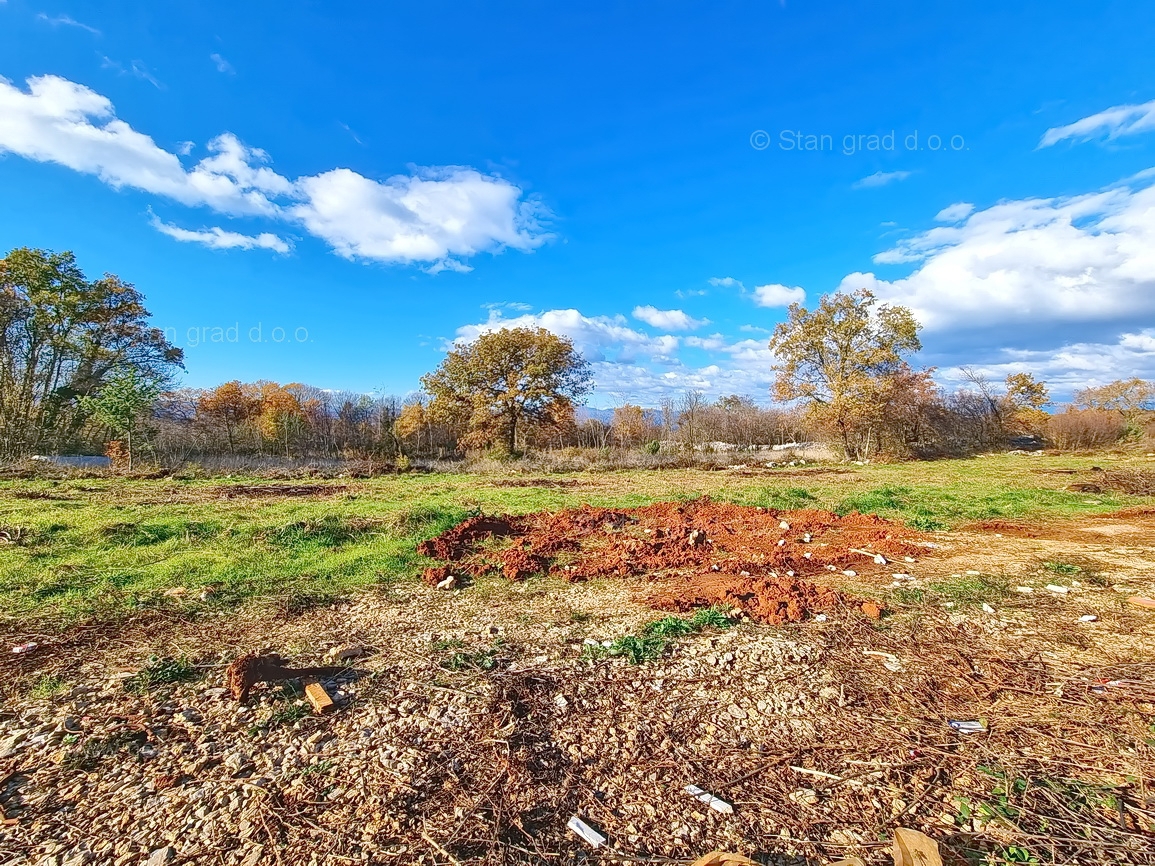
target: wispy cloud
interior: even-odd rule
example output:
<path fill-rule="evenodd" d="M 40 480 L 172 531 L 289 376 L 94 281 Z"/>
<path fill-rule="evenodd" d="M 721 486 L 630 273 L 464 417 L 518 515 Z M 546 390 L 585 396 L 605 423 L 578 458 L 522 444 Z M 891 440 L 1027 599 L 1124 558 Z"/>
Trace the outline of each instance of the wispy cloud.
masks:
<path fill-rule="evenodd" d="M 912 172 L 899 170 L 888 172 L 878 171 L 857 181 L 852 184 L 852 188 L 858 189 L 863 188 L 874 188 L 884 186 L 896 182 L 900 182 L 911 176 Z"/>
<path fill-rule="evenodd" d="M 961 221 L 967 218 L 975 209 L 974 204 L 963 202 L 959 202 L 942 209 L 934 217 L 935 221 L 952 223 Z"/>
<path fill-rule="evenodd" d="M 267 249 L 282 254 L 286 254 L 292 249 L 286 241 L 272 233 L 261 233 L 257 235 L 247 235 L 215 227 L 199 230 L 188 230 L 163 221 L 150 212 L 150 224 L 161 233 L 177 241 L 184 242 L 197 243 L 213 249 Z"/>
<path fill-rule="evenodd" d="M 338 124 L 342 128 L 348 133 L 357 144 L 363 145 L 364 143 L 354 130 L 347 124 L 339 121 Z"/>
<path fill-rule="evenodd" d="M 1109 141 L 1124 136 L 1146 132 L 1155 131 L 1155 99 L 1142 104 L 1115 106 L 1063 126 L 1048 129 L 1041 138 L 1038 148 L 1049 147 L 1063 140 L 1087 141 L 1102 135 Z"/>
<path fill-rule="evenodd" d="M 130 71 L 134 76 L 151 84 L 158 89 L 163 89 L 162 84 L 156 79 L 143 62 L 137 60 L 133 60 L 130 65 Z"/>
<path fill-rule="evenodd" d="M 235 69 L 231 63 L 220 54 L 215 52 L 210 54 L 210 58 L 214 63 L 218 72 L 225 74 L 235 74 Z"/>
<path fill-rule="evenodd" d="M 98 36 L 102 35 L 100 30 L 96 28 L 72 18 L 71 16 L 65 15 L 51 16 L 45 13 L 39 13 L 36 18 L 53 26 L 65 26 L 81 29 Z"/>

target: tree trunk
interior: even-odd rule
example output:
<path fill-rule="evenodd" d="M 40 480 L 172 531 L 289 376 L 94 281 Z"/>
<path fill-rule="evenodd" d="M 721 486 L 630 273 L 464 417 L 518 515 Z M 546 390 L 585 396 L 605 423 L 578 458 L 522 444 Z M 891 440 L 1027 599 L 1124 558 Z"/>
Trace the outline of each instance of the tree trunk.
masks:
<path fill-rule="evenodd" d="M 517 416 L 514 413 L 509 416 L 508 433 L 508 439 L 507 443 L 509 456 L 515 455 L 516 445 Z"/>

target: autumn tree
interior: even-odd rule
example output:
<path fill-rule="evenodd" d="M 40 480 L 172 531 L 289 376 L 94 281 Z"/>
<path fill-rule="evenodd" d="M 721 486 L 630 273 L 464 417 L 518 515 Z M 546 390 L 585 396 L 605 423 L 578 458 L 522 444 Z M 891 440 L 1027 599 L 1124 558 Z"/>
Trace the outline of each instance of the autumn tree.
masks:
<path fill-rule="evenodd" d="M 1140 436 L 1146 423 L 1151 417 L 1155 402 L 1155 383 L 1137 377 L 1125 380 L 1119 380 L 1102 386 L 1085 388 L 1074 393 L 1073 405 L 1077 409 L 1094 410 L 1117 413 L 1123 421 L 1127 435 Z"/>
<path fill-rule="evenodd" d="M 519 433 L 525 425 L 558 423 L 572 417 L 573 407 L 592 387 L 589 365 L 574 348 L 572 341 L 541 328 L 516 328 L 487 332 L 473 342 L 451 350 L 436 371 L 422 376 L 421 383 L 432 399 L 430 410 L 437 417 L 462 419 L 469 432 L 465 444 L 481 446 L 501 443 L 510 454 L 516 454 Z"/>
<path fill-rule="evenodd" d="M 1007 410 L 1006 415 L 1010 420 L 1013 428 L 1012 432 L 1040 435 L 1046 431 L 1049 415 L 1043 408 L 1050 403 L 1049 391 L 1044 382 L 1038 380 L 1031 373 L 1021 372 L 1008 375 L 1005 379 L 1005 392 L 1004 399 Z"/>
<path fill-rule="evenodd" d="M 847 455 L 868 456 L 873 443 L 873 431 L 880 420 L 875 409 L 885 403 L 885 392 L 892 387 L 895 377 L 908 375 L 912 370 L 903 356 L 921 349 L 918 333 L 920 326 L 908 308 L 877 303 L 872 293 L 866 289 L 824 296 L 812 312 L 797 303 L 790 305 L 786 320 L 777 326 L 768 345 L 776 357 L 774 395 L 782 401 L 802 401 L 819 421 L 831 426 Z"/>
<path fill-rule="evenodd" d="M 213 425 L 218 427 L 224 431 L 230 452 L 235 447 L 237 430 L 248 421 L 259 414 L 261 403 L 260 397 L 255 388 L 243 384 L 237 380 L 233 380 L 208 391 L 201 396 L 197 404 L 197 412 Z"/>
<path fill-rule="evenodd" d="M 640 406 L 628 404 L 614 408 L 611 423 L 612 435 L 619 444 L 625 446 L 633 446 L 639 444 L 652 426 L 645 410 Z"/>
<path fill-rule="evenodd" d="M 0 453 L 11 457 L 46 448 L 58 450 L 73 443 L 86 419 L 79 398 L 97 394 L 112 376 L 133 370 L 140 378 L 163 384 L 184 359 L 181 350 L 171 345 L 160 330 L 149 326 L 143 297 L 134 287 L 111 274 L 90 281 L 76 264 L 74 254 L 19 248 L 0 258 Z"/>

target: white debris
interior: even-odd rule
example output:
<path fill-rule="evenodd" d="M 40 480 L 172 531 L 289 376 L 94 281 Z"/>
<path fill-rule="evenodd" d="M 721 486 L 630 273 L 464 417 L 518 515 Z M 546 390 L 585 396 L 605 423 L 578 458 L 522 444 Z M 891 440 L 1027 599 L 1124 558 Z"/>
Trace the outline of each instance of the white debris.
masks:
<path fill-rule="evenodd" d="M 685 791 L 714 810 L 723 814 L 733 814 L 734 810 L 732 805 L 716 797 L 697 786 L 692 784 L 685 787 Z"/>
<path fill-rule="evenodd" d="M 1049 584 L 1045 587 L 1050 591 L 1059 594 L 1066 594 L 1070 591 L 1068 587 L 1053 584 Z"/>
<path fill-rule="evenodd" d="M 576 816 L 572 816 L 568 821 L 566 827 L 594 848 L 599 848 L 606 844 L 606 838 Z"/>
<path fill-rule="evenodd" d="M 1079 622 L 1085 623 L 1096 622 L 1099 618 L 1093 614 L 1088 614 L 1079 617 Z"/>

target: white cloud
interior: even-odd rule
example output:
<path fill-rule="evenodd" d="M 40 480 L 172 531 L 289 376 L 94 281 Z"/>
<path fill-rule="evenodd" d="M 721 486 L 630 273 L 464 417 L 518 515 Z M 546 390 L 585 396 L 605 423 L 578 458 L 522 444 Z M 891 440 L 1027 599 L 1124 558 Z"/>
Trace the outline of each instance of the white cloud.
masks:
<path fill-rule="evenodd" d="M 741 287 L 741 282 L 731 277 L 723 277 L 721 278 L 715 277 L 709 279 L 710 285 L 717 287 L 732 287 L 737 286 Z"/>
<path fill-rule="evenodd" d="M 1155 100 L 1142 104 L 1116 106 L 1086 117 L 1067 125 L 1048 129 L 1041 138 L 1038 148 L 1045 148 L 1064 140 L 1087 141 L 1099 135 L 1104 135 L 1108 141 L 1123 136 L 1155 131 Z"/>
<path fill-rule="evenodd" d="M 937 227 L 909 238 L 874 258 L 879 263 L 916 262 L 917 269 L 904 279 L 884 280 L 871 273 L 853 273 L 842 279 L 841 291 L 867 287 L 885 300 L 909 306 L 930 331 L 1008 325 L 1035 329 L 1054 323 L 1126 322 L 1155 312 L 1155 191 L 1146 177 L 1144 185 L 1121 185 L 1099 192 L 1066 198 L 1011 200 L 974 213 L 958 225 Z"/>
<path fill-rule="evenodd" d="M 54 163 L 96 177 L 114 188 L 131 188 L 232 216 L 258 216 L 300 225 L 345 257 L 404 263 L 431 263 L 434 270 L 465 268 L 455 259 L 508 248 L 530 251 L 548 239 L 539 222 L 547 213 L 510 181 L 466 167 L 421 168 L 380 182 L 343 168 L 291 180 L 270 169 L 268 153 L 244 144 L 234 135 L 226 132 L 208 142 L 209 156 L 187 168 L 176 155 L 116 117 L 111 101 L 90 89 L 54 75 L 28 78 L 26 92 L 0 77 L 0 154 L 11 153 L 34 161 Z"/>
<path fill-rule="evenodd" d="M 225 74 L 235 74 L 235 69 L 231 63 L 218 53 L 213 52 L 210 56 L 218 71 Z"/>
<path fill-rule="evenodd" d="M 289 244 L 273 233 L 262 233 L 252 236 L 230 231 L 217 227 L 200 230 L 188 230 L 162 221 L 153 215 L 150 220 L 152 226 L 165 235 L 178 241 L 198 243 L 213 249 L 241 249 L 246 250 L 259 248 L 271 250 L 286 255 L 290 249 Z"/>
<path fill-rule="evenodd" d="M 623 316 L 587 316 L 574 308 L 505 318 L 496 310 L 491 310 L 488 321 L 458 328 L 455 341 L 466 342 L 476 339 L 480 334 L 504 328 L 539 327 L 570 338 L 591 365 L 596 388 L 593 403 L 605 406 L 627 401 L 655 407 L 664 397 L 677 396 L 689 390 L 701 390 L 711 397 L 737 393 L 765 400 L 773 374 L 770 368 L 773 361 L 765 340 L 747 339 L 731 342 L 719 334 L 702 337 L 652 336 L 631 328 Z M 712 356 L 704 366 L 689 366 L 677 356 L 684 347 L 705 351 Z"/>
<path fill-rule="evenodd" d="M 101 36 L 101 31 L 96 28 L 78 21 L 67 15 L 51 16 L 45 13 L 39 13 L 36 18 L 53 26 L 64 26 L 82 29 L 94 35 Z"/>
<path fill-rule="evenodd" d="M 972 203 L 959 202 L 942 209 L 934 217 L 935 221 L 953 223 L 965 219 L 974 211 L 975 207 Z"/>
<path fill-rule="evenodd" d="M 521 190 L 508 181 L 463 166 L 417 170 L 416 175 L 396 176 L 379 183 L 348 169 L 337 169 L 315 176 L 302 178 L 296 183 L 305 200 L 291 208 L 290 215 L 301 222 L 310 233 L 327 241 L 342 256 L 402 262 L 441 261 L 450 256 L 467 256 L 508 247 L 530 251 L 545 240 L 532 204 L 521 200 Z"/>
<path fill-rule="evenodd" d="M 130 71 L 134 76 L 151 84 L 159 90 L 164 88 L 147 67 L 140 60 L 132 60 L 130 67 Z"/>
<path fill-rule="evenodd" d="M 883 186 L 893 182 L 900 182 L 911 176 L 912 172 L 908 171 L 894 171 L 888 172 L 878 171 L 857 181 L 852 184 L 852 188 L 874 188 Z"/>
<path fill-rule="evenodd" d="M 694 319 L 681 310 L 660 310 L 652 306 L 648 305 L 635 307 L 632 313 L 633 317 L 653 327 L 673 331 L 681 331 L 694 330 L 710 322 L 706 319 Z"/>
<path fill-rule="evenodd" d="M 1107 384 L 1113 381 L 1135 377 L 1155 379 L 1155 327 L 1137 331 L 1121 333 L 1114 342 L 1076 342 L 1041 350 L 1002 349 L 993 361 L 973 366 L 975 370 L 996 381 L 1002 380 L 1010 373 L 1028 372 L 1047 382 L 1053 394 L 1068 396 L 1075 390 Z M 942 371 L 940 378 L 949 385 L 962 385 L 964 381 L 961 370 L 955 368 Z"/>
<path fill-rule="evenodd" d="M 766 284 L 768 285 L 757 286 L 752 290 L 756 305 L 763 307 L 777 307 L 788 306 L 794 303 L 805 303 L 806 294 L 804 289 L 800 287 L 789 287 L 779 284 Z"/>

